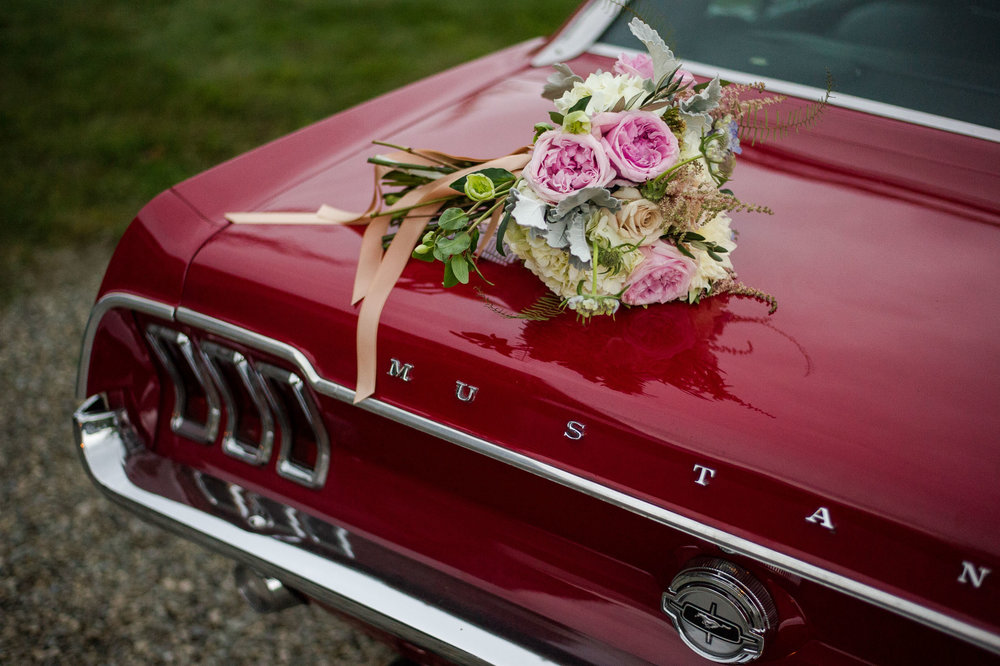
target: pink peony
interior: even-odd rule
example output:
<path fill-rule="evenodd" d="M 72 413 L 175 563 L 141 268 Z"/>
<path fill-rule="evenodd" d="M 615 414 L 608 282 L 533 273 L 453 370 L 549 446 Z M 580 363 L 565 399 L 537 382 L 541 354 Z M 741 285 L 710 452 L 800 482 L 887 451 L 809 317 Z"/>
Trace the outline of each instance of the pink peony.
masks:
<path fill-rule="evenodd" d="M 663 120 L 652 112 L 630 111 L 619 113 L 600 113 L 592 118 L 592 133 L 599 138 L 607 153 L 610 162 L 621 178 L 632 183 L 641 184 L 663 173 L 676 163 L 679 153 L 677 139 Z"/>
<path fill-rule="evenodd" d="M 522 175 L 536 194 L 545 201 L 555 204 L 573 193 L 589 187 L 605 187 L 615 178 L 615 171 L 611 166 L 604 149 L 595 137 L 589 134 L 574 134 L 564 133 L 559 130 L 551 130 L 540 135 L 535 143 L 530 161 L 523 171 Z"/>
<path fill-rule="evenodd" d="M 681 254 L 674 246 L 662 241 L 639 249 L 644 258 L 629 277 L 626 289 L 621 298 L 622 302 L 631 305 L 644 305 L 658 303 L 664 303 L 683 298 L 687 295 L 697 266 L 693 260 Z"/>
<path fill-rule="evenodd" d="M 654 72 L 651 56 L 645 53 L 641 53 L 631 56 L 623 53 L 619 55 L 613 67 L 615 73 L 619 75 L 631 75 L 646 79 L 652 79 Z"/>

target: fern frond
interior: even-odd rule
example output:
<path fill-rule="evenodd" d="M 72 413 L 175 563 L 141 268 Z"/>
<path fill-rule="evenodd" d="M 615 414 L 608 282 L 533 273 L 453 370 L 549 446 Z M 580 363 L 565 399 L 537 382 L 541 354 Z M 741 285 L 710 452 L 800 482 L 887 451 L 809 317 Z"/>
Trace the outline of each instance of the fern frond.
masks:
<path fill-rule="evenodd" d="M 784 115 L 771 107 L 784 99 L 779 97 L 768 97 L 739 102 L 739 112 L 736 118 L 741 139 L 749 139 L 752 146 L 757 143 L 785 137 L 791 132 L 796 132 L 809 127 L 817 120 L 826 108 L 833 90 L 833 81 L 832 76 L 828 71 L 824 96 L 808 106 L 796 109 Z"/>
<path fill-rule="evenodd" d="M 513 312 L 495 303 L 480 289 L 476 287 L 476 291 L 488 309 L 505 318 L 512 319 L 520 319 L 532 321 L 546 321 L 554 318 L 563 313 L 564 309 L 561 299 L 549 293 L 542 296 L 532 304 L 518 312 Z"/>

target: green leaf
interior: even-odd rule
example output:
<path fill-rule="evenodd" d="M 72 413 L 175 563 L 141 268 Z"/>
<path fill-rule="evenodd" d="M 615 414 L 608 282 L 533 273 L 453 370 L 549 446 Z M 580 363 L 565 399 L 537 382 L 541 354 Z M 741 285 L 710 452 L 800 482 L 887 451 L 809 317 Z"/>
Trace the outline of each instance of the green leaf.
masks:
<path fill-rule="evenodd" d="M 502 218 L 497 230 L 496 237 L 496 250 L 500 256 L 506 256 L 504 248 L 504 239 L 508 224 L 512 215 L 512 211 L 507 211 Z"/>
<path fill-rule="evenodd" d="M 714 260 L 718 262 L 719 262 L 723 261 L 722 257 L 711 250 L 707 250 L 707 254 Z"/>
<path fill-rule="evenodd" d="M 469 217 L 460 208 L 452 207 L 445 210 L 440 216 L 438 222 L 440 228 L 447 231 L 456 231 L 460 229 L 464 229 L 470 222 Z"/>
<path fill-rule="evenodd" d="M 735 196 L 733 191 L 731 189 L 725 188 L 727 189 L 719 189 L 720 193 L 725 194 L 731 196 Z"/>
<path fill-rule="evenodd" d="M 676 246 L 681 253 L 689 258 L 694 259 L 693 254 L 685 247 L 681 243 L 677 243 Z"/>
<path fill-rule="evenodd" d="M 429 263 L 434 263 L 435 259 L 434 253 L 430 252 L 419 254 L 414 251 L 411 255 L 412 258 Z"/>
<path fill-rule="evenodd" d="M 592 97 L 589 95 L 581 99 L 568 110 L 566 114 L 571 113 L 578 111 L 585 111 Z"/>
<path fill-rule="evenodd" d="M 447 288 L 455 286 L 459 283 L 454 273 L 450 262 L 446 262 L 444 267 L 443 286 Z"/>
<path fill-rule="evenodd" d="M 704 241 L 705 237 L 699 234 L 694 232 L 689 231 L 684 234 L 683 240 L 687 242 L 688 241 Z"/>
<path fill-rule="evenodd" d="M 549 116 L 553 123 L 558 126 L 562 125 L 564 117 L 563 114 L 554 111 L 550 111 Z"/>
<path fill-rule="evenodd" d="M 536 123 L 534 127 L 534 135 L 532 141 L 533 143 L 542 133 L 555 129 L 551 124 L 547 123 Z"/>
<path fill-rule="evenodd" d="M 449 256 L 459 254 L 470 248 L 471 242 L 471 238 L 469 233 L 462 231 L 450 239 L 446 238 L 439 239 L 435 247 L 436 253 L 439 249 L 443 255 Z"/>
<path fill-rule="evenodd" d="M 464 255 L 459 254 L 451 257 L 449 264 L 453 275 L 461 284 L 467 284 L 469 280 L 469 263 Z"/>

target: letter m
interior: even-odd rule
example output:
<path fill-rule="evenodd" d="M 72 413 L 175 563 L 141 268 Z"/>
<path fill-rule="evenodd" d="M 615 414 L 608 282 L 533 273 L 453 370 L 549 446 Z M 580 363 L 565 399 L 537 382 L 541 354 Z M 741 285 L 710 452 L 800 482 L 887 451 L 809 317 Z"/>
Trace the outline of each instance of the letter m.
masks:
<path fill-rule="evenodd" d="M 413 368 L 413 365 L 408 363 L 403 363 L 397 359 L 390 359 L 391 363 L 388 374 L 393 377 L 400 378 L 404 381 L 411 381 L 410 372 Z"/>

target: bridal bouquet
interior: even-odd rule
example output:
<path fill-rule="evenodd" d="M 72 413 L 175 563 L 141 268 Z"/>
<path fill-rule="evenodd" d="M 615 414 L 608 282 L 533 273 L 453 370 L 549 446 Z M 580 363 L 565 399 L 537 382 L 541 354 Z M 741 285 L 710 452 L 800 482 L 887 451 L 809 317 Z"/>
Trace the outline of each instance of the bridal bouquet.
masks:
<path fill-rule="evenodd" d="M 738 209 L 770 213 L 767 208 L 743 204 L 725 186 L 740 152 L 741 121 L 778 98 L 740 99 L 745 93 L 762 92 L 762 87 L 724 84 L 717 78 L 697 86 L 656 32 L 637 18 L 629 26 L 649 52 L 618 57 L 612 72 L 596 72 L 582 79 L 565 65 L 557 65 L 542 94 L 555 102 L 549 123 L 538 123 L 527 163 L 518 175 L 506 169 L 486 168 L 467 174 L 450 185 L 458 196 L 464 195 L 465 205 L 448 207 L 429 226 L 412 257 L 445 263 L 445 286 L 468 281 L 470 269 L 478 272 L 476 248 L 487 219 L 503 214 L 495 228 L 498 253 L 512 252 L 560 299 L 559 307 L 572 309 L 582 316 L 614 314 L 622 304 L 632 306 L 681 301 L 693 304 L 712 294 L 736 293 L 764 300 L 775 308 L 774 298 L 737 282 L 731 256 L 736 247 L 728 213 Z M 394 164 L 383 183 L 411 189 L 442 174 L 421 175 L 422 166 Z M 467 163 L 441 160 L 433 168 L 456 171 Z"/>
<path fill-rule="evenodd" d="M 469 282 L 484 251 L 521 260 L 552 292 L 521 312 L 504 315 L 542 321 L 570 308 L 581 318 L 614 314 L 623 306 L 645 306 L 676 301 L 693 304 L 710 295 L 729 294 L 752 297 L 777 309 L 774 297 L 738 282 L 731 257 L 736 245 L 728 214 L 735 211 L 771 212 L 765 207 L 741 203 L 725 185 L 741 152 L 740 137 L 760 140 L 806 127 L 818 117 L 829 96 L 815 104 L 782 117 L 768 109 L 783 98 L 763 95 L 763 85 L 732 84 L 715 79 L 699 84 L 680 64 L 654 29 L 634 18 L 629 29 L 646 46 L 646 53 L 619 56 L 611 72 L 595 72 L 584 78 L 557 64 L 542 93 L 555 104 L 549 122 L 536 124 L 532 145 L 496 159 L 478 160 L 377 142 L 397 151 L 374 158 L 376 191 L 370 208 L 360 214 L 323 206 L 315 213 L 285 212 L 226 213 L 230 222 L 249 224 L 348 224 L 365 226 L 351 300 L 360 306 L 357 337 L 359 378 L 355 402 L 374 392 L 377 327 L 383 306 L 409 258 L 443 263 L 445 287 Z"/>

